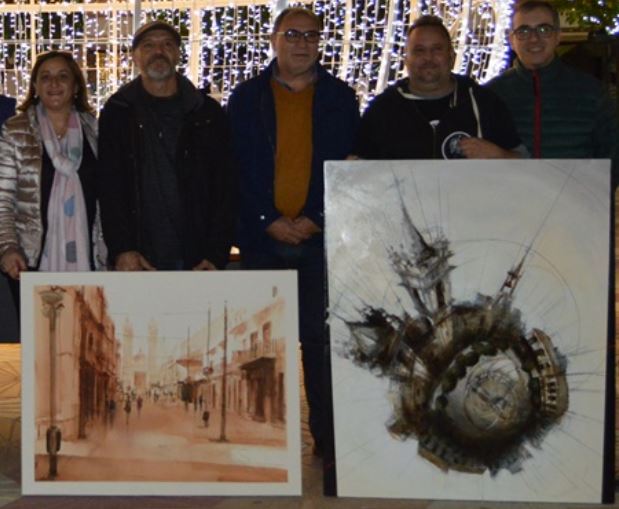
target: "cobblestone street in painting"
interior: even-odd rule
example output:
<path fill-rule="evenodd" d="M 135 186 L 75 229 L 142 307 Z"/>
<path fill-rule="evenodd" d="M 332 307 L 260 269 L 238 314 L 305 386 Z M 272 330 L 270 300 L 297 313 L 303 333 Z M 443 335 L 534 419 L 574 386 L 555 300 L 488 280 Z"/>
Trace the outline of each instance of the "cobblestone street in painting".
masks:
<path fill-rule="evenodd" d="M 285 428 L 257 422 L 230 413 L 226 415 L 225 441 L 221 441 L 221 416 L 212 412 L 208 427 L 202 422 L 200 409 L 189 405 L 186 410 L 182 402 L 160 401 L 156 402 L 146 401 L 139 416 L 134 405 L 128 420 L 122 409 L 114 416 L 113 424 L 100 422 L 97 426 L 88 430 L 86 439 L 63 443 L 60 451 L 57 480 L 124 481 L 144 481 L 277 482 L 286 481 L 286 471 L 282 468 L 285 442 Z M 41 480 L 47 477 L 48 463 L 46 454 L 36 454 L 36 478 Z M 37 445 L 38 453 L 46 449 L 41 439 Z"/>

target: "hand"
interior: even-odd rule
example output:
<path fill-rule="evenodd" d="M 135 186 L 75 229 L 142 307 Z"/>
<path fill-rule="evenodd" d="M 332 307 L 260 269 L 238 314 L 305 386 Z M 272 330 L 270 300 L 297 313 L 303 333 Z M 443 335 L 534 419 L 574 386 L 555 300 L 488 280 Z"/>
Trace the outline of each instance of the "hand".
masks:
<path fill-rule="evenodd" d="M 321 230 L 312 220 L 305 216 L 299 216 L 293 221 L 295 228 L 305 234 L 309 235 L 310 237 L 315 234 L 320 232 Z"/>
<path fill-rule="evenodd" d="M 116 259 L 115 269 L 118 271 L 132 271 L 153 270 L 157 270 L 137 251 L 127 251 L 118 255 Z"/>
<path fill-rule="evenodd" d="M 347 161 L 352 161 L 361 160 L 361 159 L 358 155 L 354 154 L 349 154 L 346 158 Z"/>
<path fill-rule="evenodd" d="M 310 238 L 312 234 L 309 234 L 296 227 L 294 221 L 286 217 L 282 216 L 270 224 L 266 229 L 266 233 L 274 239 L 281 242 L 293 245 L 298 245 L 302 242 Z"/>
<path fill-rule="evenodd" d="M 206 270 L 210 270 L 212 271 L 217 270 L 217 267 L 207 259 L 204 259 L 200 262 L 195 266 L 194 266 L 192 270 L 199 271 Z"/>
<path fill-rule="evenodd" d="M 0 268 L 13 279 L 18 280 L 20 272 L 27 270 L 27 264 L 23 255 L 16 249 L 11 249 L 4 253 L 4 254 L 0 260 Z"/>
<path fill-rule="evenodd" d="M 519 157 L 517 153 L 513 151 L 503 149 L 496 144 L 480 138 L 462 138 L 459 143 L 459 147 L 466 158 L 471 159 L 507 159 Z"/>

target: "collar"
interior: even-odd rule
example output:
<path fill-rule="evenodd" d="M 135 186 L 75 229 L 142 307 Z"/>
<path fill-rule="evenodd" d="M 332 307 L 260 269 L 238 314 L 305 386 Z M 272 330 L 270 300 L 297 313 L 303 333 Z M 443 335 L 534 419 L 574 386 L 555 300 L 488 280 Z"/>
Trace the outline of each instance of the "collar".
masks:
<path fill-rule="evenodd" d="M 514 67 L 519 75 L 527 79 L 532 79 L 533 74 L 537 73 L 541 79 L 550 79 L 554 77 L 559 73 L 560 69 L 563 65 L 558 57 L 555 55 L 554 59 L 550 63 L 544 67 L 537 69 L 533 71 L 526 68 L 518 58 L 514 63 Z"/>
<path fill-rule="evenodd" d="M 176 73 L 178 84 L 178 88 L 177 92 L 181 99 L 183 111 L 186 113 L 195 109 L 203 104 L 204 100 L 202 95 L 188 79 L 179 73 Z M 131 105 L 141 100 L 144 100 L 146 92 L 142 85 L 141 77 L 139 76 L 119 89 L 112 97 L 115 102 L 126 107 Z"/>
<path fill-rule="evenodd" d="M 193 84 L 185 77 L 179 73 L 176 73 L 177 85 L 177 91 L 175 95 L 168 98 L 172 99 L 174 96 L 179 100 L 184 114 L 186 114 L 200 106 L 203 101 L 201 94 L 197 93 L 197 90 Z M 141 82 L 141 78 L 137 77 L 140 81 L 139 85 L 142 92 L 152 98 L 143 87 Z"/>
<path fill-rule="evenodd" d="M 279 69 L 277 64 L 277 60 L 274 60 L 272 70 L 272 79 L 273 79 L 290 91 L 294 91 L 280 76 Z M 313 67 L 312 74 L 310 85 L 315 84 L 318 79 L 318 74 L 317 67 Z"/>
<path fill-rule="evenodd" d="M 417 95 L 411 92 L 409 86 L 409 78 L 405 78 L 398 83 L 396 88 L 400 95 L 402 97 L 408 100 L 436 100 L 443 99 L 450 96 L 449 107 L 453 108 L 457 105 L 459 82 L 457 78 L 453 74 L 451 75 L 454 85 L 453 91 L 443 95 L 430 97 Z"/>
<path fill-rule="evenodd" d="M 274 58 L 269 64 L 258 76 L 260 78 L 269 82 L 274 75 L 277 64 L 277 58 Z M 328 73 L 322 65 L 316 61 L 315 68 L 316 81 L 320 82 Z"/>

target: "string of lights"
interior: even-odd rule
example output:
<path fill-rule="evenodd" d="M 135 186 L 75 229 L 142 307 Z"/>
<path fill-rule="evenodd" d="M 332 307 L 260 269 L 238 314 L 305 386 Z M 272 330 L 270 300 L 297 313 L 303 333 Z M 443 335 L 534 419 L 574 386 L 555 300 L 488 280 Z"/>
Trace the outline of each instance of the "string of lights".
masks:
<path fill-rule="evenodd" d="M 162 19 L 177 27 L 183 40 L 180 69 L 198 86 L 209 88 L 213 95 L 224 102 L 237 84 L 257 74 L 271 58 L 269 37 L 273 18 L 288 2 L 284 0 L 65 0 L 14 0 L 0 5 L 0 92 L 22 99 L 27 91 L 30 71 L 37 54 L 54 48 L 72 52 L 85 74 L 93 107 L 99 110 L 110 95 L 133 76 L 130 46 L 134 27 L 152 19 Z M 317 0 L 303 5 L 310 5 L 323 21 L 322 61 L 325 67 L 356 88 L 362 107 L 388 85 L 404 75 L 403 52 L 407 27 L 419 15 L 428 13 L 441 16 L 452 35 L 457 55 L 455 72 L 469 75 L 483 83 L 505 69 L 508 50 L 506 38 L 513 0 Z"/>

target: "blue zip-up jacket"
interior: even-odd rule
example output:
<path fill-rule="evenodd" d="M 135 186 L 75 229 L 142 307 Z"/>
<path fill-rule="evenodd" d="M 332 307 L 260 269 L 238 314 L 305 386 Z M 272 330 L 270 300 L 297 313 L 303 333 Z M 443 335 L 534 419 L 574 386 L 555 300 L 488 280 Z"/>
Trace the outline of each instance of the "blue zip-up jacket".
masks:
<path fill-rule="evenodd" d="M 5 120 L 15 115 L 16 111 L 16 100 L 13 98 L 5 96 L 0 94 L 0 128 Z"/>
<path fill-rule="evenodd" d="M 237 86 L 229 99 L 227 108 L 232 131 L 233 147 L 239 164 L 240 176 L 240 222 L 237 241 L 241 249 L 268 249 L 275 241 L 266 234 L 265 229 L 282 215 L 274 206 L 274 176 L 276 141 L 276 117 L 274 101 L 270 83 L 276 63 L 274 59 L 261 74 Z M 324 198 L 323 163 L 328 160 L 343 160 L 351 153 L 352 145 L 359 118 L 359 109 L 354 90 L 330 74 L 317 63 L 316 68 L 317 76 L 313 101 L 312 132 L 313 153 L 310 183 L 306 202 L 301 214 L 309 218 L 320 228 L 324 229 Z M 315 235 L 309 242 L 315 243 L 323 241 L 323 235 Z"/>

